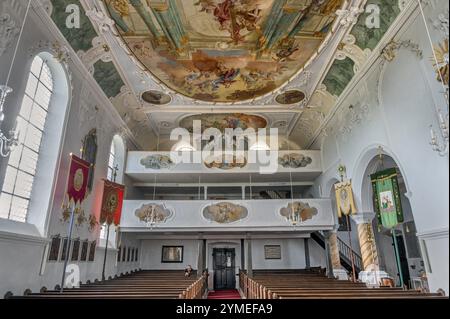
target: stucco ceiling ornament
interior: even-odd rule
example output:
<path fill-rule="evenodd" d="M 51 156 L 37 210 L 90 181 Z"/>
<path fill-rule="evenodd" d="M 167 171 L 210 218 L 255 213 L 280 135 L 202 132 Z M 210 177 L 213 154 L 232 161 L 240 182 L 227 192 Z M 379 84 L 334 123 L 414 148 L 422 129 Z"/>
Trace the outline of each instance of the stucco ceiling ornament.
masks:
<path fill-rule="evenodd" d="M 385 61 L 390 62 L 391 62 L 395 59 L 400 48 L 406 48 L 417 55 L 418 58 L 421 59 L 423 58 L 423 51 L 421 50 L 419 45 L 415 43 L 410 40 L 407 40 L 399 42 L 393 41 L 389 42 L 387 46 L 382 50 L 382 57 Z"/>
<path fill-rule="evenodd" d="M 10 14 L 5 12 L 0 15 L 0 58 L 4 54 L 7 49 L 11 46 L 13 39 L 16 38 L 20 31 L 20 27 L 16 24 L 16 20 L 12 18 Z"/>
<path fill-rule="evenodd" d="M 443 13 L 439 14 L 437 18 L 433 20 L 431 19 L 430 19 L 432 23 L 434 28 L 439 31 L 440 31 L 443 36 L 449 36 L 449 11 L 447 10 L 446 14 Z"/>
<path fill-rule="evenodd" d="M 115 27 L 114 28 L 115 23 L 113 19 L 109 18 L 110 17 L 103 12 L 96 9 L 86 10 L 86 14 L 90 19 L 93 23 L 94 22 L 98 29 L 101 35 L 107 32 L 111 32 L 116 36 L 118 36 L 118 34 Z"/>
<path fill-rule="evenodd" d="M 345 113 L 341 113 L 339 128 L 339 132 L 343 135 L 350 134 L 356 127 L 360 125 L 366 120 L 370 113 L 370 106 L 366 103 L 362 103 L 364 104 L 351 105 L 348 107 L 348 111 Z"/>
<path fill-rule="evenodd" d="M 346 28 L 350 27 L 356 24 L 358 20 L 358 18 L 364 11 L 365 10 L 361 8 L 356 6 L 348 9 L 340 10 L 335 11 L 337 16 L 338 16 L 339 22 L 340 25 Z"/>
<path fill-rule="evenodd" d="M 339 60 L 344 60 L 348 57 L 355 62 L 354 68 L 355 74 L 359 71 L 368 59 L 372 51 L 369 49 L 362 50 L 359 46 L 356 45 L 356 39 L 354 35 L 350 34 L 345 36 L 336 53 L 336 58 Z"/>
<path fill-rule="evenodd" d="M 97 61 L 101 60 L 104 62 L 110 62 L 113 60 L 111 51 L 109 47 L 105 41 L 102 37 L 95 37 L 92 41 L 93 47 L 86 52 L 82 51 L 78 51 L 78 55 L 84 64 L 93 75 L 94 71 L 94 65 Z"/>

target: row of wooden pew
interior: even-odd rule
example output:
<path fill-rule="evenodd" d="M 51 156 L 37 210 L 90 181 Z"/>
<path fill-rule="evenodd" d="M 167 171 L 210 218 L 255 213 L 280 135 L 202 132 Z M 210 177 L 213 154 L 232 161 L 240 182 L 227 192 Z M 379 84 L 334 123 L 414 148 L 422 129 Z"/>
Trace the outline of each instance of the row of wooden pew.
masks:
<path fill-rule="evenodd" d="M 201 299 L 205 293 L 206 285 L 206 277 L 198 278 L 194 271 L 190 277 L 185 277 L 184 271 L 141 271 L 113 279 L 96 283 L 82 285 L 78 288 L 65 289 L 61 292 L 57 290 L 50 291 L 46 291 L 42 293 L 31 293 L 22 297 L 12 297 L 10 298 L 53 299 L 59 299 L 63 298 L 76 299 Z"/>
<path fill-rule="evenodd" d="M 341 281 L 329 278 L 320 270 L 303 270 L 291 271 L 281 270 L 279 271 L 255 271 L 252 278 L 249 278 L 245 272 L 240 272 L 240 281 L 241 289 L 247 299 L 405 299 L 428 298 L 446 298 L 440 294 L 432 293 L 424 293 L 420 291 L 412 290 L 404 290 L 400 288 L 369 288 L 363 283 L 347 281 Z"/>

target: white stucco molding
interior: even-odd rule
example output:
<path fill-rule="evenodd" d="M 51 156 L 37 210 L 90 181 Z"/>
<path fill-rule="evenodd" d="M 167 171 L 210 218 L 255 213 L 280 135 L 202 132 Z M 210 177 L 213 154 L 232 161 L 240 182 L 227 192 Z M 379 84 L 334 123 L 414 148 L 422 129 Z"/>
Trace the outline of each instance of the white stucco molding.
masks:
<path fill-rule="evenodd" d="M 312 146 L 324 128 L 328 126 L 337 113 L 342 107 L 347 105 L 345 102 L 349 95 L 353 93 L 354 88 L 358 86 L 363 80 L 379 69 L 379 65 L 382 60 L 381 57 L 381 52 L 392 39 L 400 36 L 407 32 L 410 25 L 414 22 L 417 15 L 419 14 L 417 1 L 409 1 L 403 8 L 402 12 L 399 15 L 373 51 L 371 55 L 367 57 L 364 64 L 360 68 L 359 72 L 355 75 L 337 100 L 335 105 L 317 129 L 313 136 L 306 145 L 307 149 Z"/>
<path fill-rule="evenodd" d="M 406 191 L 410 199 L 413 193 L 410 187 L 407 174 L 401 162 L 396 154 L 392 150 L 390 147 L 382 143 L 375 144 L 372 144 L 363 149 L 356 161 L 354 165 L 350 166 L 352 169 L 350 173 L 353 183 L 353 189 L 358 209 L 365 211 L 369 211 L 373 209 L 373 205 L 370 193 L 365 192 L 364 185 L 367 170 L 370 163 L 375 157 L 379 155 L 381 146 L 383 156 L 384 154 L 392 158 L 396 164 L 404 180 Z"/>
<path fill-rule="evenodd" d="M 448 239 L 449 237 L 449 228 L 447 227 L 445 228 L 435 229 L 431 230 L 427 230 L 416 234 L 416 236 L 420 239 L 426 240 L 435 239 Z"/>
<path fill-rule="evenodd" d="M 376 213 L 374 212 L 359 212 L 357 213 L 351 216 L 351 217 L 355 222 L 357 225 L 364 224 L 371 224 L 376 215 Z"/>

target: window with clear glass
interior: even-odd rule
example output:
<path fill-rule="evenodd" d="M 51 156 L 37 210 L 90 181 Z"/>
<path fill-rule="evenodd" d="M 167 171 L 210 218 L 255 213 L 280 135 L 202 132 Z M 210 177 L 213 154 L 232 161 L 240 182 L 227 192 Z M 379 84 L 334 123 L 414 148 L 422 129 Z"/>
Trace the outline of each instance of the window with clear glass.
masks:
<path fill-rule="evenodd" d="M 11 153 L 8 163 L 0 199 L 0 218 L 22 222 L 26 222 L 30 201 L 39 155 L 41 143 L 43 137 L 50 101 L 53 91 L 53 83 L 52 74 L 48 66 L 46 61 L 39 56 L 36 56 L 33 61 L 27 83 L 23 100 L 17 120 L 17 129 L 20 133 L 19 140 L 19 144 Z"/>
<path fill-rule="evenodd" d="M 115 167 L 116 155 L 115 145 L 114 140 L 111 144 L 110 152 L 109 156 L 108 167 L 107 179 L 113 182 L 115 170 L 114 165 Z"/>

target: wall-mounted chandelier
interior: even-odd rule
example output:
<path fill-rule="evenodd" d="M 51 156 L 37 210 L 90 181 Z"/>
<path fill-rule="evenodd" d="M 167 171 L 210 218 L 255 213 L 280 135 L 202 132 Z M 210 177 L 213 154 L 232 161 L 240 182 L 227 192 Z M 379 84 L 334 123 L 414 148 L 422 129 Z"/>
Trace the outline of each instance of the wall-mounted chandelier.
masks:
<path fill-rule="evenodd" d="M 1 129 L 1 126 L 5 118 L 4 107 L 7 95 L 14 91 L 6 85 L 0 85 L 0 155 L 3 157 L 8 157 L 14 147 L 18 145 L 19 134 L 14 130 L 16 129 L 11 130 L 5 135 Z"/>
<path fill-rule="evenodd" d="M 449 127 L 448 123 L 449 119 L 448 110 L 449 109 L 448 100 L 449 87 L 442 73 L 439 69 L 441 67 L 448 66 L 449 61 L 448 52 L 442 57 L 441 61 L 439 61 L 438 56 L 434 47 L 433 42 L 430 31 L 421 0 L 417 0 L 422 18 L 424 23 L 426 32 L 430 43 L 433 54 L 434 63 L 436 68 L 438 68 L 438 72 L 439 79 L 443 87 L 443 93 L 445 97 L 447 114 L 445 117 L 442 113 L 442 109 L 437 111 L 438 115 L 440 139 L 438 136 L 432 124 L 430 128 L 431 139 L 430 144 L 432 147 L 433 151 L 437 152 L 440 156 L 447 156 L 449 149 Z"/>
<path fill-rule="evenodd" d="M 5 114 L 4 112 L 6 99 L 9 94 L 13 92 L 12 88 L 8 86 L 14 64 L 17 54 L 20 43 L 23 33 L 25 25 L 27 19 L 31 4 L 31 0 L 29 0 L 23 21 L 19 35 L 14 52 L 13 57 L 7 77 L 5 85 L 0 85 L 0 155 L 3 157 L 7 157 L 10 155 L 13 148 L 18 145 L 19 137 L 16 127 L 5 134 L 1 128 L 2 124 L 5 119 Z"/>

